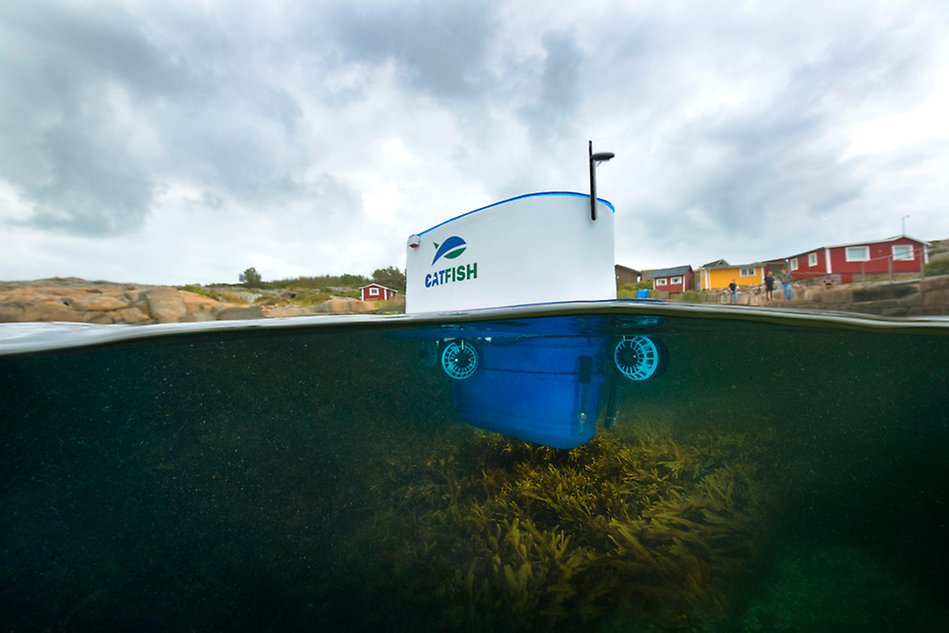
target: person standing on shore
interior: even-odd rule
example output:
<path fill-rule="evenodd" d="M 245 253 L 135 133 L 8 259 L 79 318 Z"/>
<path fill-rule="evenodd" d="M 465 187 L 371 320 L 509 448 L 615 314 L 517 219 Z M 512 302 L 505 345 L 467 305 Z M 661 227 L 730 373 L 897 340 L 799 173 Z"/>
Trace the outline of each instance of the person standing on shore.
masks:
<path fill-rule="evenodd" d="M 775 279 L 771 271 L 767 271 L 764 279 L 765 285 L 766 297 L 766 301 L 770 302 L 773 301 L 773 291 L 774 287 Z"/>
<path fill-rule="evenodd" d="M 738 287 L 734 279 L 732 279 L 728 287 L 730 292 L 730 304 L 737 304 L 737 291 Z"/>
<path fill-rule="evenodd" d="M 782 271 L 781 277 L 781 281 L 783 286 L 783 293 L 785 301 L 793 301 L 793 291 L 791 287 L 791 282 L 792 278 L 790 272 L 786 269 Z"/>

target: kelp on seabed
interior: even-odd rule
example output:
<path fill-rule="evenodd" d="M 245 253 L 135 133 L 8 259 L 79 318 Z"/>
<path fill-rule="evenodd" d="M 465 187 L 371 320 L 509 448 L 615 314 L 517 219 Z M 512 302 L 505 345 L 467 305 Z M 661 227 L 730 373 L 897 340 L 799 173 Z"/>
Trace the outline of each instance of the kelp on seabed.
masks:
<path fill-rule="evenodd" d="M 369 539 L 400 583 L 412 583 L 410 594 L 438 610 L 452 604 L 449 624 L 488 629 L 569 626 L 642 612 L 665 627 L 688 627 L 725 611 L 725 584 L 735 570 L 750 559 L 764 531 L 767 498 L 761 487 L 756 452 L 744 435 L 706 433 L 678 442 L 667 432 L 643 430 L 629 442 L 604 433 L 585 446 L 569 451 L 559 451 L 482 432 L 465 431 L 464 438 L 445 438 L 426 461 L 390 461 L 390 481 L 411 482 L 396 489 L 390 499 L 380 499 L 382 509 L 355 539 Z"/>

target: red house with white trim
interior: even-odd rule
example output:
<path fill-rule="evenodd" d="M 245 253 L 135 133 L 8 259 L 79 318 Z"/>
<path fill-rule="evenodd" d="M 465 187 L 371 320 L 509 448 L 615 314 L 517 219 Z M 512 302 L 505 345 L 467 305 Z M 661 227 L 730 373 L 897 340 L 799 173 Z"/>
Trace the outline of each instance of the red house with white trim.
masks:
<path fill-rule="evenodd" d="M 361 299 L 364 301 L 376 301 L 389 300 L 394 298 L 398 291 L 373 282 L 372 284 L 360 287 L 361 295 Z"/>
<path fill-rule="evenodd" d="M 840 245 L 819 247 L 787 258 L 787 264 L 793 279 L 807 279 L 832 275 L 839 278 L 840 283 L 852 283 L 854 279 L 861 280 L 868 276 L 876 276 L 894 273 L 920 273 L 928 261 L 927 242 L 903 235 L 872 242 L 859 242 Z"/>
<path fill-rule="evenodd" d="M 655 290 L 668 292 L 671 294 L 684 292 L 693 288 L 693 271 L 690 265 L 654 270 L 651 273 L 653 284 Z"/>

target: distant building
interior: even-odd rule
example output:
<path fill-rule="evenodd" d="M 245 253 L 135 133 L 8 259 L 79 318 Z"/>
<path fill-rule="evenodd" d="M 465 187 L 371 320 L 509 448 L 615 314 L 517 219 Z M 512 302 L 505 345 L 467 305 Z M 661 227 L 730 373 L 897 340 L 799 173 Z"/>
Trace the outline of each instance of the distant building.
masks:
<path fill-rule="evenodd" d="M 361 297 L 362 301 L 371 301 L 390 300 L 396 295 L 398 291 L 381 285 L 382 284 L 373 283 L 368 285 L 360 287 Z"/>
<path fill-rule="evenodd" d="M 705 290 L 715 290 L 727 288 L 733 279 L 739 287 L 763 283 L 765 266 L 760 262 L 740 265 L 718 264 L 712 261 L 712 265 L 706 265 L 699 269 L 700 289 Z"/>
<path fill-rule="evenodd" d="M 787 260 L 779 258 L 780 259 L 773 259 L 760 262 L 766 272 L 771 272 L 775 278 L 779 278 L 782 271 L 788 268 Z"/>
<path fill-rule="evenodd" d="M 654 289 L 660 291 L 669 292 L 670 294 L 679 293 L 692 289 L 693 268 L 689 265 L 670 268 L 654 270 L 650 271 Z"/>
<path fill-rule="evenodd" d="M 823 246 L 788 257 L 786 262 L 793 279 L 805 279 L 830 276 L 841 283 L 850 283 L 855 280 L 861 280 L 868 275 L 878 276 L 893 273 L 920 273 L 928 261 L 927 242 L 903 235 L 877 241 L 861 242 L 831 246 Z"/>
<path fill-rule="evenodd" d="M 617 264 L 614 266 L 617 289 L 627 284 L 635 284 L 640 282 L 642 275 L 641 271 L 640 271 Z"/>

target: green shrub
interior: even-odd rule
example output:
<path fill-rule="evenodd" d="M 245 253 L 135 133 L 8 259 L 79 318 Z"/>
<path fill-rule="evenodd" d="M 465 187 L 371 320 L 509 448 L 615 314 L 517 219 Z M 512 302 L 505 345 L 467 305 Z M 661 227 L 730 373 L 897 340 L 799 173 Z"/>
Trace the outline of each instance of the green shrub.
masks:
<path fill-rule="evenodd" d="M 255 305 L 260 306 L 279 306 L 286 305 L 290 302 L 288 298 L 278 295 L 264 295 L 259 297 L 255 301 Z"/>
<path fill-rule="evenodd" d="M 190 285 L 178 286 L 176 288 L 181 291 L 184 291 L 208 297 L 216 300 L 218 299 L 217 294 L 210 290 L 204 288 L 200 286 L 194 285 L 188 284 Z"/>
<path fill-rule="evenodd" d="M 949 259 L 940 259 L 931 261 L 924 267 L 924 276 L 929 277 L 949 274 Z"/>
<path fill-rule="evenodd" d="M 332 297 L 331 293 L 319 291 L 317 292 L 306 292 L 298 294 L 292 301 L 294 304 L 302 306 L 313 306 L 318 305 L 328 300 Z"/>
<path fill-rule="evenodd" d="M 247 287 L 260 287 L 263 282 L 261 276 L 254 267 L 252 267 L 247 269 L 239 275 L 239 281 Z"/>
<path fill-rule="evenodd" d="M 247 303 L 244 299 L 237 295 L 232 293 L 224 292 L 216 292 L 219 301 L 230 303 Z"/>
<path fill-rule="evenodd" d="M 650 291 L 651 296 L 653 292 L 653 281 L 641 281 L 634 283 L 629 283 L 625 284 L 618 289 L 617 294 L 617 298 L 635 298 L 637 290 L 645 289 Z"/>
<path fill-rule="evenodd" d="M 194 293 L 217 301 L 229 303 L 245 303 L 245 301 L 235 294 L 227 292 L 222 292 L 212 289 L 192 284 L 181 286 L 176 286 L 178 290 Z"/>
<path fill-rule="evenodd" d="M 262 283 L 262 287 L 277 289 L 300 289 L 304 288 L 312 290 L 321 289 L 326 289 L 332 287 L 359 287 L 370 283 L 369 279 L 361 275 L 344 274 L 340 275 L 325 275 L 313 277 L 300 277 L 275 280 Z"/>
<path fill-rule="evenodd" d="M 700 291 L 690 290 L 674 296 L 673 298 L 678 301 L 697 303 L 701 303 L 706 301 L 704 293 Z"/>

